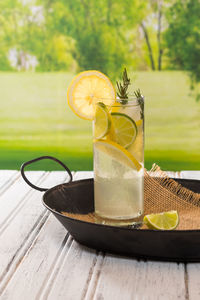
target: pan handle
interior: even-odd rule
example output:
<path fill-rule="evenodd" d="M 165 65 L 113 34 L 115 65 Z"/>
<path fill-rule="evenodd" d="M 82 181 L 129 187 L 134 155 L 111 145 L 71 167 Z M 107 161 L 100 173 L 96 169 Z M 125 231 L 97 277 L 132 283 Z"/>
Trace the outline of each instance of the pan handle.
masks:
<path fill-rule="evenodd" d="M 70 178 L 69 181 L 70 183 L 72 180 L 72 174 L 68 167 L 63 163 L 59 160 L 51 156 L 42 156 L 35 159 L 29 161 L 22 164 L 21 169 L 20 167 L 21 174 L 25 182 L 30 186 L 35 189 L 43 192 L 49 190 L 46 188 L 42 188 L 38 187 L 29 181 L 26 176 L 24 172 L 24 170 L 26 166 L 31 164 L 37 161 L 39 161 L 45 159 L 49 159 L 55 161 L 61 165 L 67 172 Z"/>

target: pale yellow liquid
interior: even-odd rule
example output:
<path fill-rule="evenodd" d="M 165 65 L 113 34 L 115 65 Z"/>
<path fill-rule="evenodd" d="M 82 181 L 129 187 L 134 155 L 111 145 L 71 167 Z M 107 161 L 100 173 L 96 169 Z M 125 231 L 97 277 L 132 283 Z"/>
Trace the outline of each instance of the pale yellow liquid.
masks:
<path fill-rule="evenodd" d="M 132 220 L 142 215 L 143 213 L 143 195 L 144 191 L 143 184 L 144 173 L 143 162 L 144 161 L 143 154 L 143 126 L 139 126 L 138 133 L 135 142 L 127 149 L 137 160 L 143 167 L 138 171 L 132 168 L 118 156 L 111 153 L 107 153 L 100 148 L 94 145 L 94 188 L 95 210 L 96 215 L 102 218 L 113 220 L 113 224 L 117 221 L 123 225 L 123 220 Z M 117 107 L 117 112 L 123 113 L 131 117 L 136 122 L 141 119 L 139 107 Z"/>
<path fill-rule="evenodd" d="M 95 210 L 96 214 L 102 217 L 113 219 L 119 219 L 123 220 L 135 218 L 139 216 L 143 213 L 143 168 L 139 172 L 134 170 L 118 161 L 113 158 L 113 157 L 98 149 L 94 146 L 94 157 L 95 155 L 94 164 L 95 183 L 94 187 L 95 205 Z"/>

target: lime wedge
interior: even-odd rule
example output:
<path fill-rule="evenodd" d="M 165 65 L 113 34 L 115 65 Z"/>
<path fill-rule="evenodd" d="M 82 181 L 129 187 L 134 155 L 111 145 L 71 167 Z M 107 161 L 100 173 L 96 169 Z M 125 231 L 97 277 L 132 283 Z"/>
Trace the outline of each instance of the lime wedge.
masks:
<path fill-rule="evenodd" d="M 116 112 L 112 112 L 111 114 L 112 118 L 112 121 L 115 133 L 115 142 L 117 142 L 117 143 L 125 148 L 127 148 L 135 141 L 137 134 L 137 127 L 133 119 L 131 119 L 128 115 L 121 113 Z"/>
<path fill-rule="evenodd" d="M 168 230 L 172 230 L 176 228 L 178 226 L 179 220 L 178 212 L 174 210 L 172 211 L 171 211 L 155 214 L 150 214 L 145 216 L 143 220 L 146 225 L 147 225 L 149 229 Z"/>
<path fill-rule="evenodd" d="M 96 139 L 100 139 L 104 137 L 109 131 L 111 124 L 110 115 L 104 103 L 100 102 L 98 102 L 96 106 L 95 118 L 94 125 L 94 136 Z"/>
<path fill-rule="evenodd" d="M 112 159 L 117 161 L 124 165 L 137 171 L 139 171 L 141 168 L 142 167 L 136 159 L 124 148 L 120 145 L 112 141 L 104 140 L 96 140 L 98 141 L 94 142 L 94 146 L 96 150 L 101 151 L 105 153 L 110 156 L 111 156 Z"/>

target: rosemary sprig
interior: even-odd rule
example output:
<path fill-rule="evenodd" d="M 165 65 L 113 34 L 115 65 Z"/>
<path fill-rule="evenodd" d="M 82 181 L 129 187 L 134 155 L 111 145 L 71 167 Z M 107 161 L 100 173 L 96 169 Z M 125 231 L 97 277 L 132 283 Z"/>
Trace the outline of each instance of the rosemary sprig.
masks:
<path fill-rule="evenodd" d="M 138 103 L 140 106 L 141 112 L 140 110 L 141 119 L 144 119 L 144 98 L 141 93 L 140 89 L 136 89 L 138 90 L 134 91 L 134 93 L 137 99 Z"/>
<path fill-rule="evenodd" d="M 130 84 L 130 78 L 128 78 L 127 71 L 125 67 L 124 69 L 122 79 L 122 83 L 118 82 L 118 81 L 116 82 L 118 90 L 117 95 L 120 99 L 122 99 L 121 103 L 124 104 L 125 104 L 129 101 L 125 99 L 128 99 L 128 92 L 127 94 L 128 87 Z"/>
<path fill-rule="evenodd" d="M 122 83 L 118 82 L 118 81 L 116 82 L 118 90 L 117 92 L 117 96 L 121 99 L 121 103 L 125 105 L 126 104 L 128 103 L 128 88 L 130 84 L 130 78 L 128 78 L 127 71 L 125 67 L 124 69 L 122 79 Z M 134 91 L 134 95 L 136 96 L 138 103 L 140 106 L 141 112 L 140 110 L 141 119 L 144 119 L 144 98 L 141 93 L 140 89 L 136 89 L 138 90 Z"/>

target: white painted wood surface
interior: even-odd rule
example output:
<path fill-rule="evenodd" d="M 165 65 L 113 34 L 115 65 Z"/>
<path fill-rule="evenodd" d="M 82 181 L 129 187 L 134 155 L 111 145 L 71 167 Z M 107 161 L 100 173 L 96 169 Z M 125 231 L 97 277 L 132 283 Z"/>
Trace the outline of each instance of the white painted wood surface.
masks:
<path fill-rule="evenodd" d="M 200 299 L 200 263 L 183 264 L 137 260 L 99 252 L 85 247 L 73 240 L 66 230 L 42 204 L 42 193 L 32 189 L 23 182 L 18 171 L 0 171 L 0 299 L 15 300 L 39 299 L 62 300 L 68 299 L 79 300 L 85 299 L 90 300 L 97 299 L 112 300 L 126 300 L 133 299 L 137 300 L 174 299 L 196 300 Z M 40 186 L 49 187 L 68 180 L 66 172 L 45 172 L 33 171 L 28 173 L 29 178 Z M 169 172 L 169 176 L 176 177 L 200 179 L 200 171 L 182 171 L 177 173 Z M 74 174 L 74 180 L 94 177 L 92 172 L 78 172 Z"/>

